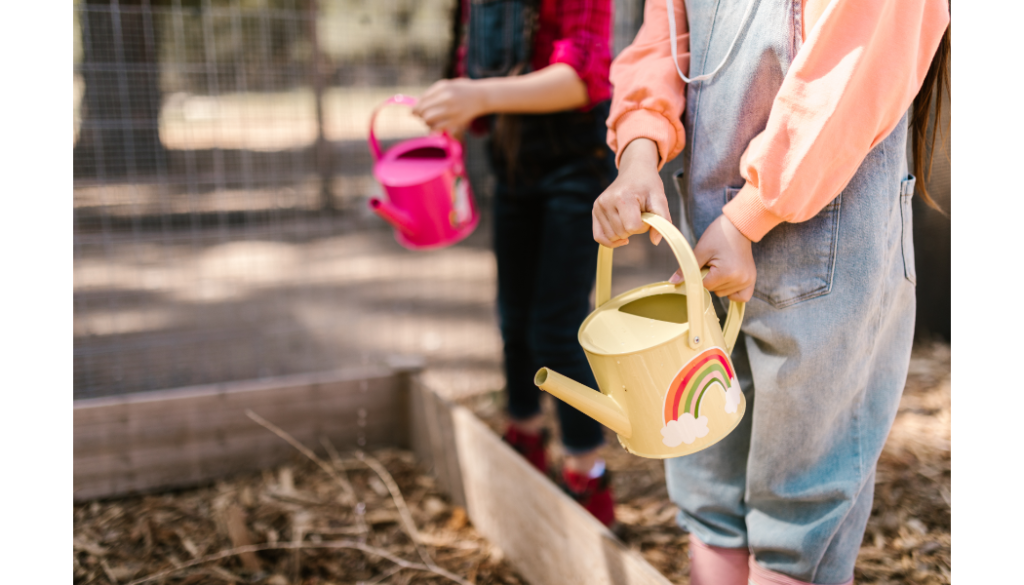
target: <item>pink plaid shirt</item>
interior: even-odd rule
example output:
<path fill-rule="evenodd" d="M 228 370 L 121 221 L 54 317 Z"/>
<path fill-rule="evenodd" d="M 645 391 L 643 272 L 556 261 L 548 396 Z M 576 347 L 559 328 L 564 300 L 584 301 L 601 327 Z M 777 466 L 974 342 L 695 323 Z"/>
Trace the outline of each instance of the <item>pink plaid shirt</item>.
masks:
<path fill-rule="evenodd" d="M 610 98 L 613 92 L 609 77 L 611 58 L 611 27 L 613 16 L 612 0 L 542 0 L 538 30 L 535 36 L 532 66 L 535 71 L 554 63 L 566 63 L 574 69 L 586 86 L 590 100 L 588 107 Z"/>
<path fill-rule="evenodd" d="M 534 38 L 532 69 L 536 71 L 555 63 L 566 63 L 572 67 L 586 86 L 590 103 L 582 109 L 586 110 L 594 105 L 611 97 L 612 87 L 609 78 L 611 59 L 611 26 L 613 18 L 612 0 L 542 0 L 537 31 Z M 459 74 L 465 76 L 465 45 L 459 48 Z M 463 0 L 463 22 L 468 21 L 469 0 Z"/>

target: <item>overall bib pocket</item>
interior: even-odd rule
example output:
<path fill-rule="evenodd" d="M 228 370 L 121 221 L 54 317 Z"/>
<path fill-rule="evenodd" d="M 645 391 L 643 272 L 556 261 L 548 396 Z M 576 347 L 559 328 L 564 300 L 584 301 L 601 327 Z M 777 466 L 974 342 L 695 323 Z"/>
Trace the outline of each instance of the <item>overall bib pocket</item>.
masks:
<path fill-rule="evenodd" d="M 913 238 L 913 222 L 912 199 L 916 182 L 916 178 L 912 175 L 908 175 L 901 183 L 900 190 L 900 207 L 902 218 L 902 250 L 906 279 L 915 285 L 917 280 Z"/>
<path fill-rule="evenodd" d="M 778 309 L 786 308 L 795 304 L 826 295 L 831 291 L 838 242 L 842 193 L 808 221 L 797 223 L 781 223 L 770 231 L 760 242 L 754 243 L 752 249 L 757 271 L 754 296 Z M 727 188 L 725 197 L 727 203 L 739 192 L 740 188 Z"/>

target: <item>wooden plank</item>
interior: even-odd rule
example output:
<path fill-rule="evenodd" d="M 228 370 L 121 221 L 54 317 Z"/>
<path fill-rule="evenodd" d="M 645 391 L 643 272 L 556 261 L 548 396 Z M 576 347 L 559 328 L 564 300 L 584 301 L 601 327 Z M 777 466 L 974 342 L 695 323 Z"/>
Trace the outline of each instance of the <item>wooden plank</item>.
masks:
<path fill-rule="evenodd" d="M 412 448 L 418 460 L 430 469 L 437 481 L 440 489 L 448 494 L 454 504 L 465 507 L 466 503 L 459 461 L 455 450 L 454 427 L 452 417 L 453 404 L 426 387 L 418 377 L 414 377 L 411 384 L 410 404 L 414 405 L 410 420 L 410 436 L 412 440 Z"/>
<path fill-rule="evenodd" d="M 432 393 L 424 392 L 421 381 L 417 378 L 412 381 L 412 390 L 409 396 L 410 415 L 409 420 L 410 426 L 408 435 L 410 439 L 409 447 L 413 452 L 418 462 L 430 471 L 437 478 L 437 474 L 435 468 L 434 453 L 440 451 L 440 447 L 433 444 L 434 438 L 429 424 L 430 414 L 426 412 L 427 407 L 433 409 Z"/>
<path fill-rule="evenodd" d="M 457 484 L 473 525 L 492 543 L 500 547 L 517 570 L 533 585 L 668 585 L 669 581 L 635 552 L 627 547 L 605 527 L 507 445 L 470 411 L 444 400 L 421 383 L 414 383 L 410 404 L 419 405 L 412 413 L 412 438 L 417 454 L 430 449 L 432 453 L 420 456 L 432 461 L 441 486 Z M 447 415 L 436 412 L 447 409 Z"/>
<path fill-rule="evenodd" d="M 366 419 L 372 420 L 380 416 L 390 416 L 393 403 L 389 395 L 396 382 L 391 374 L 366 380 L 366 392 L 352 392 L 353 380 L 324 384 L 307 384 L 300 380 L 256 393 L 210 394 L 185 400 L 178 398 L 171 401 L 177 405 L 171 412 L 166 410 L 167 401 L 117 404 L 106 408 L 76 409 L 75 429 L 75 448 L 93 450 L 113 439 L 108 430 L 112 420 L 135 426 L 132 430 L 136 446 L 174 444 L 188 437 L 196 438 L 196 433 L 234 434 L 252 428 L 253 420 L 235 415 L 249 407 L 278 424 L 287 424 L 292 421 L 313 420 L 315 424 L 322 419 L 315 414 L 323 410 L 345 413 L 345 418 L 326 422 L 334 424 L 357 422 L 356 416 L 360 408 L 367 410 Z"/>
<path fill-rule="evenodd" d="M 114 496 L 155 489 L 193 485 L 241 471 L 265 469 L 289 460 L 296 452 L 290 445 L 246 416 L 247 408 L 272 422 L 314 450 L 320 450 L 319 436 L 327 436 L 339 450 L 408 444 L 410 376 L 417 366 L 406 364 L 399 367 L 375 367 L 179 389 L 79 401 L 74 406 L 74 501 Z"/>

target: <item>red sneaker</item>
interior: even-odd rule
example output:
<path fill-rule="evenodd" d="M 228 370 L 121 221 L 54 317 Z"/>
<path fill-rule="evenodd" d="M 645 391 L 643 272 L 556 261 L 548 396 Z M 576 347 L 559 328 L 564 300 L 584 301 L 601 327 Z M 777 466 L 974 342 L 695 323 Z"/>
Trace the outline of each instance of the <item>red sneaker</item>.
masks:
<path fill-rule="evenodd" d="M 546 428 L 537 434 L 528 434 L 510 424 L 503 436 L 503 440 L 509 444 L 543 474 L 548 474 L 548 466 L 546 454 L 546 446 L 549 440 L 550 433 Z"/>
<path fill-rule="evenodd" d="M 586 473 L 578 473 L 563 467 L 560 485 L 564 491 L 572 497 L 606 526 L 610 527 L 615 523 L 614 502 L 611 491 L 610 472 L 606 469 L 602 469 L 600 475 L 593 477 Z"/>

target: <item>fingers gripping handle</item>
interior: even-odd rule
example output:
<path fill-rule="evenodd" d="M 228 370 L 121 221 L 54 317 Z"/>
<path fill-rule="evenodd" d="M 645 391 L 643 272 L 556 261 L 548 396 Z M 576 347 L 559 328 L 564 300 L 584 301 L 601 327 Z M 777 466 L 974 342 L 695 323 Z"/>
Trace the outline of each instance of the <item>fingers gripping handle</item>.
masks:
<path fill-rule="evenodd" d="M 417 99 L 409 96 L 398 94 L 387 100 L 376 108 L 372 113 L 369 126 L 369 142 L 371 151 L 375 161 L 379 161 L 382 155 L 382 152 L 374 131 L 375 120 L 380 110 L 388 105 L 399 104 L 413 107 L 417 103 Z"/>

